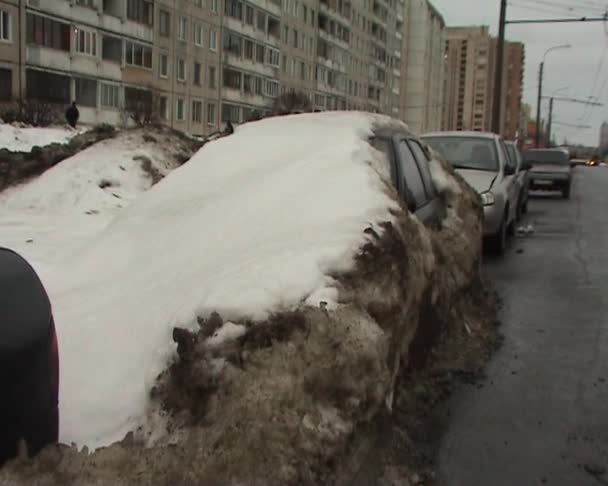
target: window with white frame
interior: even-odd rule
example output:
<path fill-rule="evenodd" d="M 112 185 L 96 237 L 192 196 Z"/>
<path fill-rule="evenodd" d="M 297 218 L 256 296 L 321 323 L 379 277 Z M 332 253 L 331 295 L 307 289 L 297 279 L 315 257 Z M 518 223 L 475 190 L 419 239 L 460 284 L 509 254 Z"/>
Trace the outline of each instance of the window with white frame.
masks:
<path fill-rule="evenodd" d="M 217 85 L 216 73 L 217 71 L 215 66 L 209 66 L 209 79 L 208 77 L 209 84 L 209 88 L 214 89 L 216 89 Z"/>
<path fill-rule="evenodd" d="M 152 67 L 152 48 L 144 45 L 127 41 L 125 44 L 125 60 L 126 64 L 151 69 Z"/>
<path fill-rule="evenodd" d="M 187 37 L 187 17 L 183 16 L 179 18 L 178 29 L 178 38 L 183 41 L 185 41 Z"/>
<path fill-rule="evenodd" d="M 264 95 L 268 96 L 269 97 L 277 97 L 279 93 L 279 83 L 276 81 L 269 79 L 265 79 L 264 82 Z"/>
<path fill-rule="evenodd" d="M 159 10 L 159 34 L 164 37 L 170 36 L 171 30 L 171 14 L 164 10 Z"/>
<path fill-rule="evenodd" d="M 266 47 L 266 63 L 270 65 L 275 67 L 279 67 L 280 65 L 280 54 L 278 50 L 268 47 Z"/>
<path fill-rule="evenodd" d="M 186 116 L 185 109 L 185 102 L 183 98 L 178 98 L 176 101 L 176 119 L 179 121 L 184 121 Z"/>
<path fill-rule="evenodd" d="M 216 123 L 216 104 L 214 103 L 208 103 L 207 106 L 207 123 L 210 125 L 215 125 Z"/>
<path fill-rule="evenodd" d="M 115 108 L 119 108 L 120 104 L 120 97 L 119 99 L 120 92 L 120 88 L 118 85 L 103 83 L 101 83 L 101 106 L 104 107 Z"/>
<path fill-rule="evenodd" d="M 210 38 L 209 49 L 213 51 L 216 51 L 217 49 L 217 31 L 215 30 L 211 30 L 210 33 Z"/>
<path fill-rule="evenodd" d="M 193 36 L 194 44 L 197 46 L 202 47 L 204 44 L 204 30 L 202 24 L 197 22 L 198 23 L 194 23 L 193 32 Z"/>
<path fill-rule="evenodd" d="M 177 70 L 176 74 L 178 81 L 185 81 L 186 79 L 186 71 L 185 60 L 182 58 L 178 58 L 177 61 L 176 66 L 176 70 Z"/>
<path fill-rule="evenodd" d="M 12 40 L 12 27 L 11 16 L 10 12 L 0 9 L 0 41 L 11 42 Z"/>
<path fill-rule="evenodd" d="M 218 11 L 218 0 L 209 0 L 210 4 L 210 8 L 213 13 L 217 13 Z"/>
<path fill-rule="evenodd" d="M 169 72 L 169 70 L 168 55 L 164 53 L 160 53 L 159 58 L 159 76 L 162 78 L 168 78 Z"/>
<path fill-rule="evenodd" d="M 79 28 L 74 28 L 75 40 L 75 48 L 76 52 L 93 56 L 97 55 L 97 33 Z"/>
<path fill-rule="evenodd" d="M 168 119 L 168 99 L 166 96 L 163 96 L 159 97 L 159 111 L 161 119 L 166 120 Z"/>
<path fill-rule="evenodd" d="M 194 62 L 193 67 L 193 74 L 192 76 L 193 80 L 193 84 L 200 86 L 202 83 L 202 64 L 198 62 Z"/>
<path fill-rule="evenodd" d="M 193 100 L 192 105 L 192 122 L 195 123 L 202 123 L 203 112 L 203 105 L 201 101 L 197 100 Z"/>

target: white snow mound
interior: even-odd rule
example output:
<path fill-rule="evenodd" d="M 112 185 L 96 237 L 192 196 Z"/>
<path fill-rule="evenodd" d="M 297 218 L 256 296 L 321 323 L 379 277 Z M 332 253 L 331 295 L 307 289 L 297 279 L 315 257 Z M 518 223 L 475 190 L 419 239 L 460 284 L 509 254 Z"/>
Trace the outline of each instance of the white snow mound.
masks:
<path fill-rule="evenodd" d="M 95 448 L 121 439 L 143 422 L 150 388 L 175 351 L 171 336 L 173 326 L 196 327 L 196 318 L 217 311 L 227 320 L 262 319 L 272 312 L 302 306 L 313 295 L 326 301 L 337 294 L 328 275 L 332 270 L 348 268 L 365 239 L 364 228 L 379 222 L 391 220 L 390 209 L 396 207 L 372 161 L 380 155 L 366 141 L 375 122 L 395 123 L 388 118 L 360 113 L 322 113 L 268 119 L 239 127 L 234 135 L 205 145 L 186 165 L 178 168 L 124 210 L 82 251 L 70 257 L 48 279 L 58 332 L 61 364 L 61 440 Z"/>
<path fill-rule="evenodd" d="M 29 152 L 35 146 L 45 146 L 54 143 L 67 143 L 75 136 L 87 130 L 77 130 L 59 127 L 20 127 L 9 124 L 0 124 L 0 149 L 7 149 L 13 152 Z"/>

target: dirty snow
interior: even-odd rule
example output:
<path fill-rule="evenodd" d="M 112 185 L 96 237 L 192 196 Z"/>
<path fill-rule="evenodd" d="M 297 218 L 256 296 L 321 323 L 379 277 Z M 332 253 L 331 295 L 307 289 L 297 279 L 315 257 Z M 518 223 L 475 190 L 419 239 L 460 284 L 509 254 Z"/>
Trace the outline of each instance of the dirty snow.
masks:
<path fill-rule="evenodd" d="M 2 195 L 0 203 L 0 243 L 20 249 L 40 269 L 52 300 L 60 345 L 61 375 L 60 386 L 61 440 L 95 448 L 112 443 L 142 423 L 148 401 L 148 391 L 176 349 L 170 336 L 173 326 L 196 327 L 196 318 L 217 311 L 228 320 L 262 319 L 272 312 L 296 307 L 316 296 L 326 301 L 338 295 L 327 273 L 347 267 L 365 238 L 364 228 L 392 218 L 389 209 L 397 206 L 385 190 L 386 186 L 369 162 L 378 155 L 365 140 L 374 122 L 385 119 L 373 115 L 335 113 L 294 116 L 242 125 L 235 135 L 206 145 L 190 162 L 172 173 L 120 212 L 117 204 L 129 203 L 146 186 L 141 172 L 130 170 L 135 147 L 126 145 L 122 148 L 98 145 L 48 171 L 36 181 Z M 97 184 L 104 178 L 121 184 L 101 190 Z M 126 173 L 116 167 L 129 163 Z"/>
<path fill-rule="evenodd" d="M 434 186 L 439 194 L 448 194 L 456 195 L 460 193 L 461 189 L 453 179 L 452 177 L 448 178 L 448 176 L 438 160 L 437 161 L 438 154 L 432 151 L 433 157 L 429 163 L 429 167 Z"/>
<path fill-rule="evenodd" d="M 211 347 L 219 346 L 227 342 L 232 341 L 242 336 L 246 333 L 246 326 L 237 324 L 230 322 L 226 322 L 209 338 L 206 340 L 206 344 Z"/>
<path fill-rule="evenodd" d="M 87 130 L 81 129 L 75 130 L 70 128 L 56 127 L 21 127 L 9 124 L 0 124 L 0 149 L 7 149 L 14 152 L 19 151 L 29 152 L 35 146 L 44 146 L 53 143 L 67 143 L 75 136 Z"/>

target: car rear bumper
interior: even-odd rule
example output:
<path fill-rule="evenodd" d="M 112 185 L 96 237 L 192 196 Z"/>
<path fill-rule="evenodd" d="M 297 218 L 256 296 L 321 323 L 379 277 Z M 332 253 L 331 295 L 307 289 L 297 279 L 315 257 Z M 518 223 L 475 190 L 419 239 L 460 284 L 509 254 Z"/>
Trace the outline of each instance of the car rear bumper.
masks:
<path fill-rule="evenodd" d="M 530 175 L 530 190 L 551 190 L 564 188 L 569 186 L 571 182 L 571 175 L 568 173 L 560 174 L 562 173 L 534 173 Z"/>

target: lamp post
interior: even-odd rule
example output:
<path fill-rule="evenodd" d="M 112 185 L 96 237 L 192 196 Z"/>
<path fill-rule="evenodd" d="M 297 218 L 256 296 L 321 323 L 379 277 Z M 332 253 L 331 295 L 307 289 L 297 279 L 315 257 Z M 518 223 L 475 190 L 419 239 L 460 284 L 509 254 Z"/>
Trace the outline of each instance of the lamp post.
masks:
<path fill-rule="evenodd" d="M 541 110 L 542 90 L 544 70 L 544 66 L 547 55 L 551 52 L 560 49 L 565 49 L 573 47 L 569 44 L 555 46 L 550 48 L 544 53 L 542 62 L 540 63 L 539 72 L 538 101 L 537 102 L 536 128 L 535 139 L 535 145 L 538 149 L 540 145 L 541 117 Z"/>

